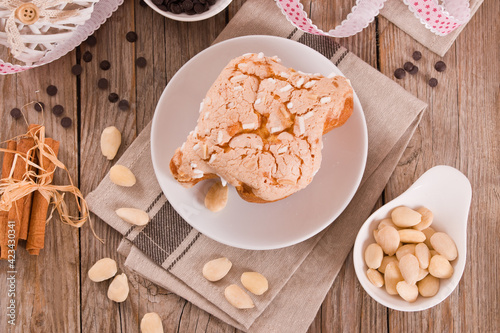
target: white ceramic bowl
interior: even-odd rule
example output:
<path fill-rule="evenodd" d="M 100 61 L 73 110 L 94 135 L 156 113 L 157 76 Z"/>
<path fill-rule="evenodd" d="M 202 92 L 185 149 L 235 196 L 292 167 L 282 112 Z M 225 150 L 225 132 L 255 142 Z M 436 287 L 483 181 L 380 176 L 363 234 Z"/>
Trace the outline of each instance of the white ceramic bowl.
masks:
<path fill-rule="evenodd" d="M 202 13 L 201 14 L 189 15 L 185 13 L 178 14 L 174 14 L 174 13 L 161 10 L 150 0 L 144 0 L 146 4 L 152 8 L 155 11 L 163 16 L 174 20 L 188 22 L 201 21 L 207 19 L 216 15 L 226 8 L 233 0 L 217 0 L 215 4 L 209 7 L 209 10 Z"/>
<path fill-rule="evenodd" d="M 354 265 L 357 277 L 366 292 L 379 303 L 389 308 L 401 311 L 421 311 L 437 305 L 449 296 L 459 283 L 464 270 L 466 258 L 467 222 L 472 193 L 470 182 L 461 172 L 454 168 L 447 166 L 437 166 L 430 169 L 425 173 L 405 192 L 373 213 L 362 226 L 355 241 L 353 255 Z M 450 279 L 440 279 L 440 289 L 434 297 L 426 298 L 421 296 L 413 303 L 408 303 L 399 296 L 390 295 L 386 292 L 385 285 L 381 288 L 374 286 L 368 279 L 366 275 L 368 268 L 364 260 L 364 251 L 369 244 L 374 243 L 373 232 L 377 227 L 380 220 L 389 216 L 392 209 L 402 205 L 415 209 L 423 205 L 434 213 L 434 221 L 431 226 L 435 230 L 447 233 L 456 243 L 458 250 L 458 258 L 451 263 L 454 269 L 454 273 Z"/>

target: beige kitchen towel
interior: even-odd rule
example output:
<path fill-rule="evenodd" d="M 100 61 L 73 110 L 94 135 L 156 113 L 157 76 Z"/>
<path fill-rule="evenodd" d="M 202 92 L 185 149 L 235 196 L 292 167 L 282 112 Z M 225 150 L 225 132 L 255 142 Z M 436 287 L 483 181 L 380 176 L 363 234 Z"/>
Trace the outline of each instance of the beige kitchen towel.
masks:
<path fill-rule="evenodd" d="M 360 189 L 346 211 L 327 229 L 320 234 L 302 243 L 284 249 L 268 251 L 248 251 L 225 246 L 206 237 L 190 226 L 174 211 L 162 193 L 154 175 L 150 153 L 150 125 L 142 132 L 117 163 L 127 166 L 136 174 L 137 184 L 131 188 L 116 187 L 106 176 L 97 189 L 87 197 L 90 209 L 107 223 L 124 235 L 133 245 L 126 263 L 140 274 L 167 288 L 234 326 L 257 332 L 271 327 L 277 331 L 303 331 L 309 325 L 352 245 L 357 230 L 374 205 L 418 123 L 426 104 L 414 97 L 392 81 L 328 38 L 304 34 L 290 26 L 275 4 L 269 1 L 249 0 L 221 34 L 217 41 L 242 35 L 257 34 L 275 35 L 298 41 L 315 49 L 334 62 L 350 80 L 362 104 L 367 122 L 369 142 L 368 160 Z M 260 297 L 253 297 L 256 305 L 254 309 L 242 311 L 232 308 L 222 296 L 228 281 L 238 281 L 243 268 L 262 272 L 270 281 L 269 291 Z M 219 256 L 226 256 L 237 264 L 223 281 L 209 284 L 200 274 L 204 262 Z M 131 227 L 116 216 L 114 209 L 127 206 L 141 208 L 147 211 L 152 219 L 146 227 Z M 306 300 L 295 297 L 303 291 L 307 291 Z M 315 277 L 308 281 L 305 277 L 310 275 Z"/>
<path fill-rule="evenodd" d="M 441 56 L 445 55 L 463 29 L 466 28 L 467 24 L 462 25 L 456 30 L 445 36 L 438 36 L 426 28 L 415 16 L 404 3 L 402 0 L 388 0 L 384 5 L 384 6 L 379 13 L 408 34 L 428 49 Z M 484 0 L 470 0 L 471 19 Z"/>

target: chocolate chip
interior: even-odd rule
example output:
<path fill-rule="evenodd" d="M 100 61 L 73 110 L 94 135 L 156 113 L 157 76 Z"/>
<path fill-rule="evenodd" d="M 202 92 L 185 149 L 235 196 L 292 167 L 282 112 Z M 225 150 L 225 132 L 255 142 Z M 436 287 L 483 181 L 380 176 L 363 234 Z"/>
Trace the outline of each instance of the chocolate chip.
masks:
<path fill-rule="evenodd" d="M 429 86 L 434 87 L 436 87 L 438 84 L 438 80 L 435 78 L 430 78 L 428 82 Z"/>
<path fill-rule="evenodd" d="M 57 87 L 53 85 L 49 85 L 46 90 L 47 94 L 50 96 L 54 96 L 56 95 L 58 91 Z"/>
<path fill-rule="evenodd" d="M 153 4 L 154 4 L 158 6 L 162 4 L 163 4 L 163 0 L 152 0 Z"/>
<path fill-rule="evenodd" d="M 442 72 L 446 70 L 447 66 L 446 65 L 443 61 L 439 61 L 435 64 L 434 68 L 435 66 L 435 68 L 438 72 Z"/>
<path fill-rule="evenodd" d="M 104 78 L 100 78 L 98 81 L 97 86 L 98 84 L 98 88 L 104 90 L 108 88 L 108 80 Z"/>
<path fill-rule="evenodd" d="M 199 14 L 204 12 L 205 10 L 205 9 L 204 5 L 200 4 L 195 4 L 193 8 L 196 13 Z"/>
<path fill-rule="evenodd" d="M 142 0 L 140 0 L 139 3 L 141 7 L 147 7 L 147 4 Z"/>
<path fill-rule="evenodd" d="M 172 3 L 169 8 L 172 13 L 176 14 L 180 14 L 182 11 L 182 9 L 180 5 L 176 3 Z"/>
<path fill-rule="evenodd" d="M 65 117 L 61 119 L 61 124 L 64 128 L 68 128 L 71 127 L 72 123 L 72 122 L 71 118 L 67 117 Z"/>
<path fill-rule="evenodd" d="M 405 70 L 401 68 L 399 68 L 395 70 L 394 75 L 397 79 L 401 79 L 405 77 Z"/>
<path fill-rule="evenodd" d="M 216 0 L 207 0 L 207 3 L 211 6 L 215 4 L 216 2 Z"/>
<path fill-rule="evenodd" d="M 61 116 L 64 112 L 64 107 L 60 105 L 55 105 L 52 109 L 52 113 L 57 116 Z"/>
<path fill-rule="evenodd" d="M 194 6 L 192 1 L 190 0 L 186 0 L 182 2 L 182 7 L 184 10 L 185 11 L 191 10 L 193 7 Z"/>
<path fill-rule="evenodd" d="M 16 120 L 21 118 L 22 117 L 22 113 L 20 109 L 18 108 L 14 108 L 10 111 L 10 115 L 15 119 L 16 119 Z"/>
<path fill-rule="evenodd" d="M 413 55 L 412 56 L 415 61 L 417 61 L 421 59 L 422 57 L 422 53 L 419 51 L 414 51 Z"/>
<path fill-rule="evenodd" d="M 409 72 L 413 69 L 414 65 L 414 64 L 410 62 L 406 62 L 403 67 L 405 71 Z"/>
<path fill-rule="evenodd" d="M 131 31 L 126 34 L 126 39 L 127 41 L 132 43 L 137 41 L 138 37 L 136 33 L 133 31 Z"/>
<path fill-rule="evenodd" d="M 146 67 L 147 63 L 147 61 L 144 57 L 140 57 L 136 59 L 136 63 L 135 61 L 137 67 L 142 68 Z"/>
<path fill-rule="evenodd" d="M 119 109 L 123 111 L 128 111 L 130 106 L 128 101 L 126 100 L 121 100 L 118 104 Z"/>
<path fill-rule="evenodd" d="M 413 68 L 408 72 L 412 75 L 413 75 L 417 74 L 419 70 L 418 66 L 415 66 L 414 64 Z"/>
<path fill-rule="evenodd" d="M 95 36 L 93 35 L 92 35 L 88 37 L 86 41 L 86 44 L 92 47 L 96 45 L 97 44 L 97 40 Z"/>
<path fill-rule="evenodd" d="M 77 64 L 73 66 L 71 70 L 72 73 L 77 76 L 81 75 L 81 74 L 83 70 L 82 66 L 78 64 Z"/>
<path fill-rule="evenodd" d="M 206 2 L 206 0 L 198 0 L 199 2 L 200 3 L 204 5 Z"/>
<path fill-rule="evenodd" d="M 92 59 L 93 57 L 91 52 L 87 51 L 83 54 L 83 56 L 82 57 L 84 61 L 88 63 L 88 62 L 92 61 Z"/>
<path fill-rule="evenodd" d="M 34 104 L 34 109 L 38 112 L 40 112 L 45 109 L 45 106 L 43 102 L 38 102 Z"/>
<path fill-rule="evenodd" d="M 186 11 L 186 14 L 190 15 L 194 15 L 197 13 L 193 10 L 195 9 L 190 9 L 192 10 Z"/>
<path fill-rule="evenodd" d="M 159 7 L 157 8 L 163 11 L 168 11 L 168 8 L 164 5 L 160 5 L 156 7 Z"/>
<path fill-rule="evenodd" d="M 100 62 L 100 65 L 99 65 L 102 70 L 106 70 L 105 71 L 110 69 L 111 65 L 109 61 L 105 60 L 104 60 Z"/>
<path fill-rule="evenodd" d="M 108 100 L 112 103 L 116 103 L 119 99 L 119 95 L 115 93 L 110 93 L 108 96 Z"/>

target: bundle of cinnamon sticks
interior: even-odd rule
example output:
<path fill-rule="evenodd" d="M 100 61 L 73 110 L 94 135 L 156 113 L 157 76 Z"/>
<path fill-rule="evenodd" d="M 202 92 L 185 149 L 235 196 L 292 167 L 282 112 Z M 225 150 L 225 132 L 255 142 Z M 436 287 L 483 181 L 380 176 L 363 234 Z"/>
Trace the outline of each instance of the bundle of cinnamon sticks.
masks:
<path fill-rule="evenodd" d="M 33 255 L 38 255 L 44 246 L 45 230 L 50 198 L 46 198 L 35 186 L 42 180 L 45 185 L 51 183 L 56 166 L 45 154 L 41 154 L 41 149 L 49 149 L 55 158 L 59 150 L 59 141 L 44 137 L 44 131 L 39 130 L 43 127 L 39 125 L 30 125 L 27 134 L 20 137 L 16 140 L 9 140 L 3 158 L 1 178 L 3 185 L 7 186 L 7 180 L 11 187 L 16 184 L 31 184 L 25 195 L 10 203 L 11 208 L 7 211 L 0 209 L 0 259 L 10 259 L 16 249 L 19 240 L 26 240 L 26 250 Z M 8 201 L 7 196 L 13 192 L 2 191 L 2 202 Z M 39 144 L 40 138 L 44 144 Z"/>

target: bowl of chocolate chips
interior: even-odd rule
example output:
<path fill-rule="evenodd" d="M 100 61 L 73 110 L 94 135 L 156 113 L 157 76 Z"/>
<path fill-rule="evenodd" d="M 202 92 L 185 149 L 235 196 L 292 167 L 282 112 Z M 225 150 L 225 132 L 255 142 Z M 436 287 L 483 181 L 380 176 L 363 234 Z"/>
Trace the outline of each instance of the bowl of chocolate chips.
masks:
<path fill-rule="evenodd" d="M 158 13 L 168 18 L 179 21 L 200 21 L 214 16 L 222 11 L 230 4 L 232 0 L 144 0 L 145 3 Z"/>

